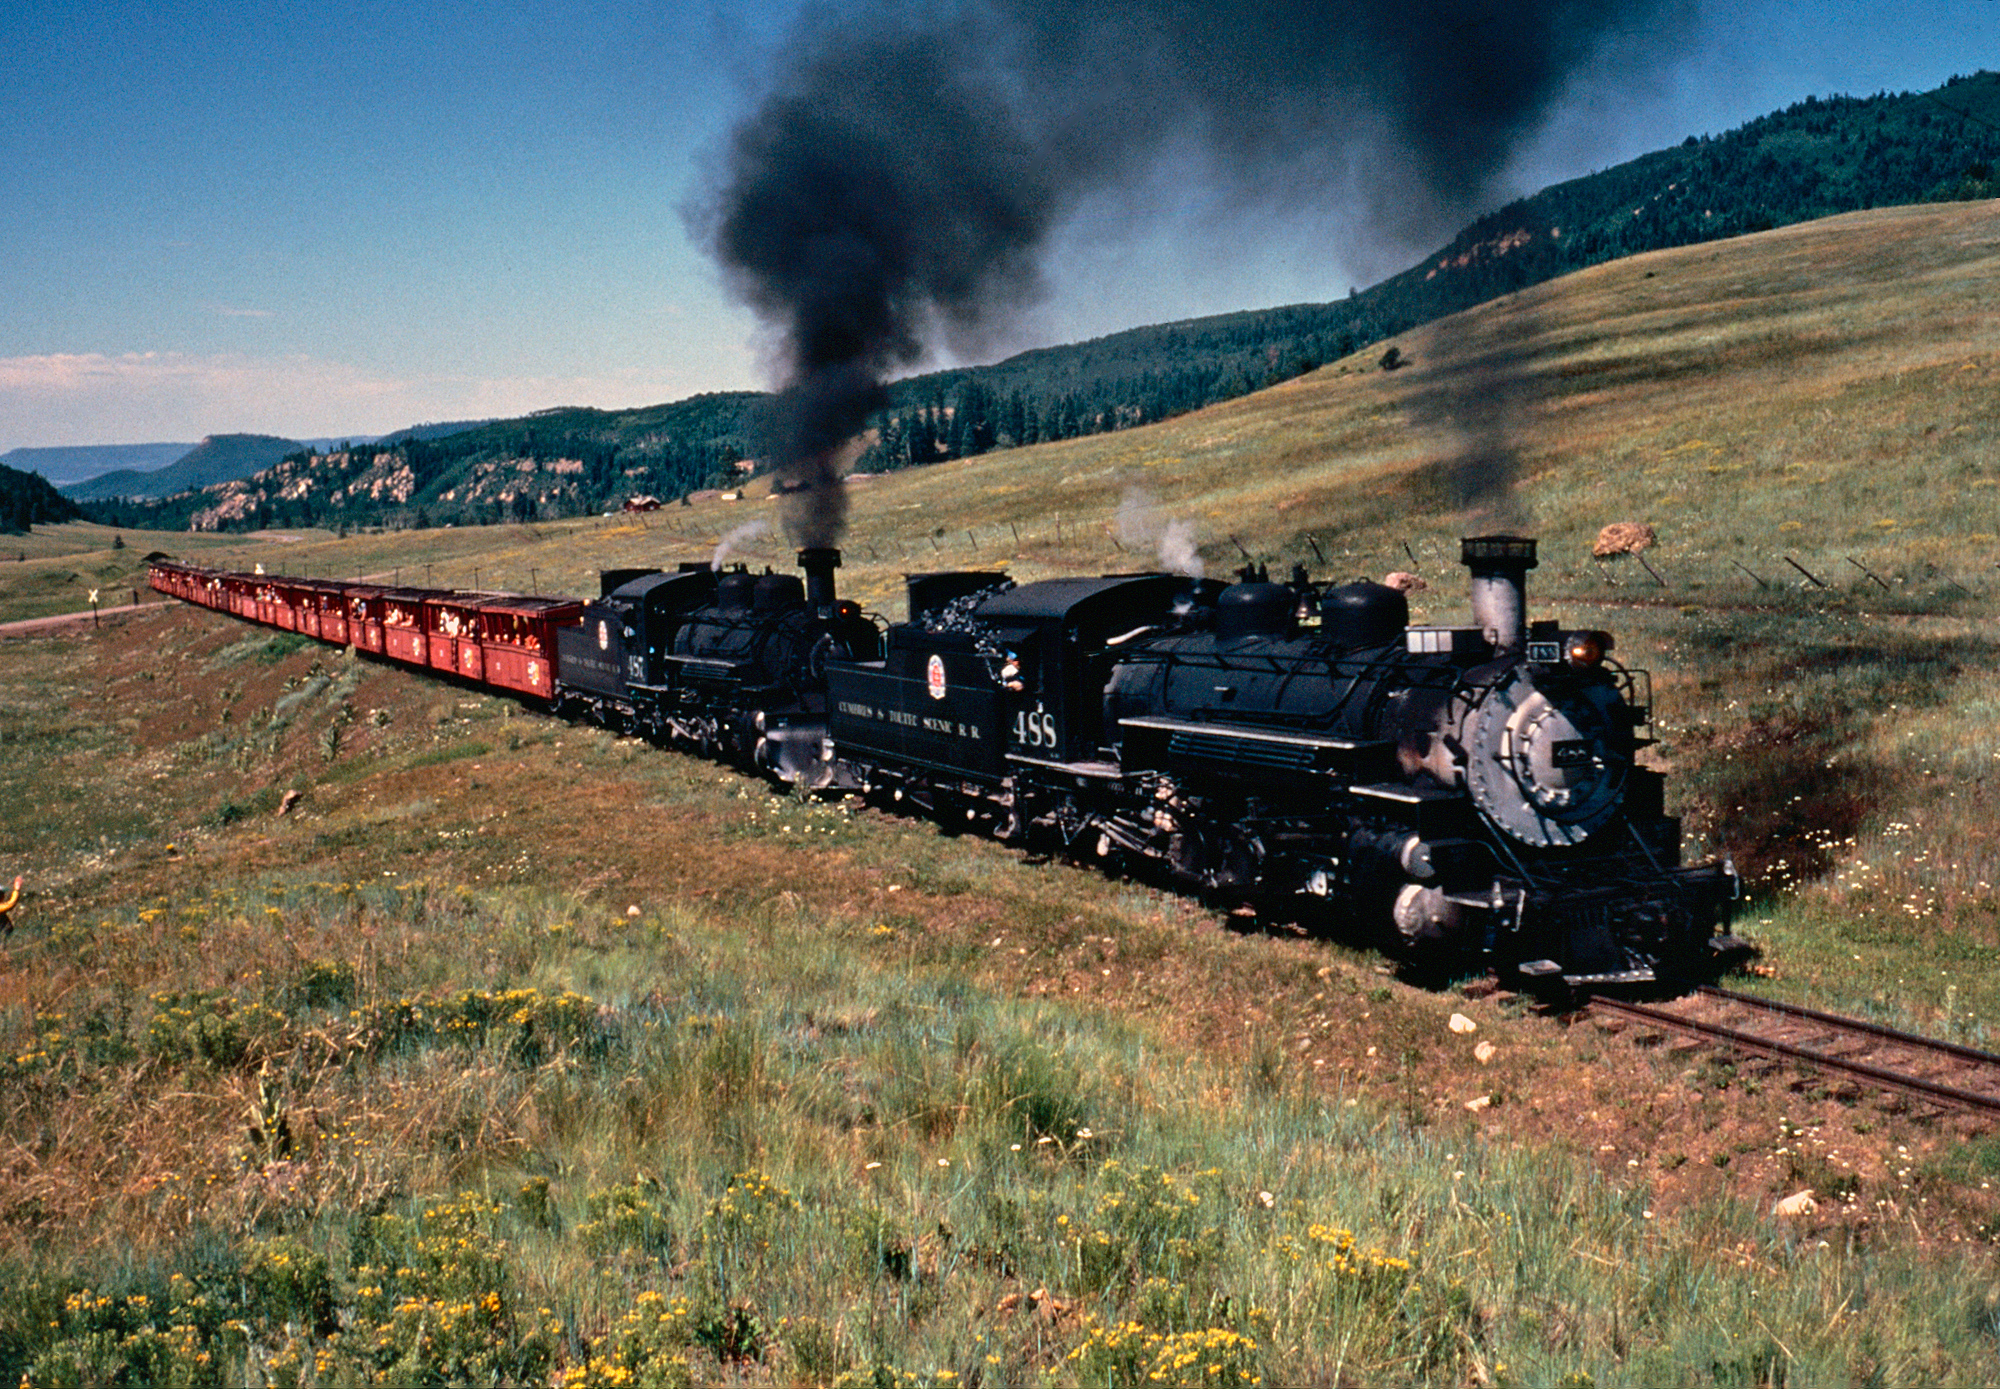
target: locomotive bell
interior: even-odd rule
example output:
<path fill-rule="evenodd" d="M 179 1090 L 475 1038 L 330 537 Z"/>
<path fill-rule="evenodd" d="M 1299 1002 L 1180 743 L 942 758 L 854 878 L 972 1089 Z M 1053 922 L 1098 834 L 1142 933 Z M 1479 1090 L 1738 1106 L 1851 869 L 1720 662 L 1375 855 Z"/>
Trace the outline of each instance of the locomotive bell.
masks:
<path fill-rule="evenodd" d="M 1526 647 L 1526 573 L 1537 565 L 1537 542 L 1532 538 L 1498 535 L 1464 538 L 1461 542 L 1461 562 L 1469 569 L 1473 620 L 1497 652 L 1518 653 Z"/>

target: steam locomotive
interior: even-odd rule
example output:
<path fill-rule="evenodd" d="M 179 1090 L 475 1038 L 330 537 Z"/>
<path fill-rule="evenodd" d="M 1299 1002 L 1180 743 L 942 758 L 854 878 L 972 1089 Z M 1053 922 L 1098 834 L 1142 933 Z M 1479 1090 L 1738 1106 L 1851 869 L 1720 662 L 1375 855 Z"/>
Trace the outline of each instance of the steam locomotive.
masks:
<path fill-rule="evenodd" d="M 1526 577 L 1537 561 L 1533 539 L 1486 535 L 1461 542 L 1473 600 L 1469 626 L 1411 626 L 1405 594 L 1375 582 L 1317 586 L 1300 570 L 1285 584 L 1252 566 L 1230 585 L 1155 572 L 1017 583 L 998 570 L 909 575 L 907 621 L 886 626 L 835 594 L 836 550 L 801 550 L 799 576 L 687 564 L 674 571 L 608 570 L 594 602 L 343 585 L 206 571 L 157 556 L 152 584 L 180 597 L 504 690 L 572 716 L 735 762 L 804 789 L 856 792 L 1010 842 L 1155 875 L 1219 903 L 1348 919 L 1413 968 L 1441 972 L 1488 966 L 1509 982 L 1554 994 L 1708 978 L 1752 952 L 1725 930 L 1740 886 L 1729 862 L 1681 863 L 1679 820 L 1664 813 L 1663 777 L 1636 760 L 1649 735 L 1649 680 L 1610 659 L 1611 635 L 1527 618 Z M 486 652 L 496 635 L 522 650 Z M 415 628 L 416 646 L 388 634 Z"/>

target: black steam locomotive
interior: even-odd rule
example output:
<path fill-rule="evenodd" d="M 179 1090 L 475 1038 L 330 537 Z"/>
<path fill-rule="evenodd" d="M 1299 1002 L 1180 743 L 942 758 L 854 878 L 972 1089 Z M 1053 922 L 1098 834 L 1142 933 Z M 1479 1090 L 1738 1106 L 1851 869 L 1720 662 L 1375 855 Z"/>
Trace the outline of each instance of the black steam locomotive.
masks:
<path fill-rule="evenodd" d="M 1250 571 L 1229 587 L 1156 573 L 1014 584 L 997 573 L 934 574 L 909 579 L 909 621 L 889 629 L 882 658 L 827 666 L 827 759 L 836 783 L 888 794 L 948 821 L 975 823 L 1001 838 L 1155 870 L 1212 898 L 1268 905 L 1319 902 L 1373 930 L 1382 945 L 1414 965 L 1450 970 L 1480 959 L 1529 986 L 1577 990 L 1711 976 L 1749 947 L 1723 932 L 1739 885 L 1729 864 L 1681 865 L 1679 820 L 1664 813 L 1662 775 L 1635 762 L 1650 720 L 1647 677 L 1609 661 L 1610 635 L 1525 620 L 1525 574 L 1536 564 L 1535 541 L 1499 535 L 1462 542 L 1472 581 L 1472 626 L 1410 627 L 1404 593 L 1368 581 L 1324 588 Z"/>
<path fill-rule="evenodd" d="M 546 703 L 559 712 L 762 770 L 796 787 L 858 791 L 1000 839 L 1158 875 L 1220 903 L 1347 917 L 1412 966 L 1447 971 L 1484 963 L 1511 980 L 1551 992 L 1707 978 L 1750 950 L 1724 931 L 1739 884 L 1728 863 L 1681 864 L 1679 820 L 1664 813 L 1662 776 L 1635 761 L 1648 736 L 1647 676 L 1609 660 L 1610 635 L 1526 619 L 1525 578 L 1537 561 L 1533 540 L 1492 535 L 1462 542 L 1472 588 L 1471 625 L 1413 628 L 1403 592 L 1377 584 L 1276 583 L 1254 568 L 1233 585 L 1150 572 L 1016 584 L 1001 572 L 945 572 L 908 577 L 908 621 L 884 629 L 835 591 L 836 550 L 801 550 L 803 577 L 701 566 L 605 572 L 596 602 L 380 588 L 207 571 L 155 556 L 153 586 L 192 601 Z"/>
<path fill-rule="evenodd" d="M 824 786 L 829 774 L 823 755 L 827 669 L 832 662 L 878 659 L 881 631 L 855 604 L 835 596 L 836 550 L 812 549 L 799 553 L 805 577 L 689 563 L 670 573 L 648 570 L 607 571 L 601 575 L 602 598 L 584 608 L 580 624 L 556 628 L 556 711 L 740 764 L 764 766 L 795 785 Z"/>

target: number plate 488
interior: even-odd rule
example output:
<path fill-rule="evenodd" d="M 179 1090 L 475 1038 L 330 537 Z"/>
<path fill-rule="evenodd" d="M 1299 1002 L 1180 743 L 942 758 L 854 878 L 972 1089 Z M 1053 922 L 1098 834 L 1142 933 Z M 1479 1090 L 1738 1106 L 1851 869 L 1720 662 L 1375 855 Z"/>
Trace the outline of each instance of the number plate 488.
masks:
<path fill-rule="evenodd" d="M 1057 746 L 1057 729 L 1052 717 L 1039 702 L 1032 711 L 1023 710 L 1016 713 L 1013 725 L 1013 738 L 1016 743 L 1025 747 L 1051 749 Z"/>

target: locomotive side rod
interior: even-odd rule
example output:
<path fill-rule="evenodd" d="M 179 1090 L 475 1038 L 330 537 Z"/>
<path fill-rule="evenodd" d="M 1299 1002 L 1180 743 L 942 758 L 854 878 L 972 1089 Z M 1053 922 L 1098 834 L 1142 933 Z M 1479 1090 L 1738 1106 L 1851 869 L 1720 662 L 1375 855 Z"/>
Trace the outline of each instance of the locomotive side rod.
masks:
<path fill-rule="evenodd" d="M 1969 1090 L 1863 1062 L 1850 1060 L 1720 1024 L 1684 1017 L 1667 1010 L 1600 996 L 1589 998 L 1591 1010 L 1640 1021 L 1776 1059 L 1796 1061 L 1816 1069 L 1847 1075 L 1885 1088 L 1990 1114 L 2000 1114 L 2000 1096 Z M 1728 1000 L 1804 1018 L 1846 1033 L 1877 1037 L 1927 1052 L 1999 1066 L 2000 1057 L 1852 1019 L 1784 1005 L 1769 1007 L 1769 1001 L 1719 990 L 1703 990 Z"/>

